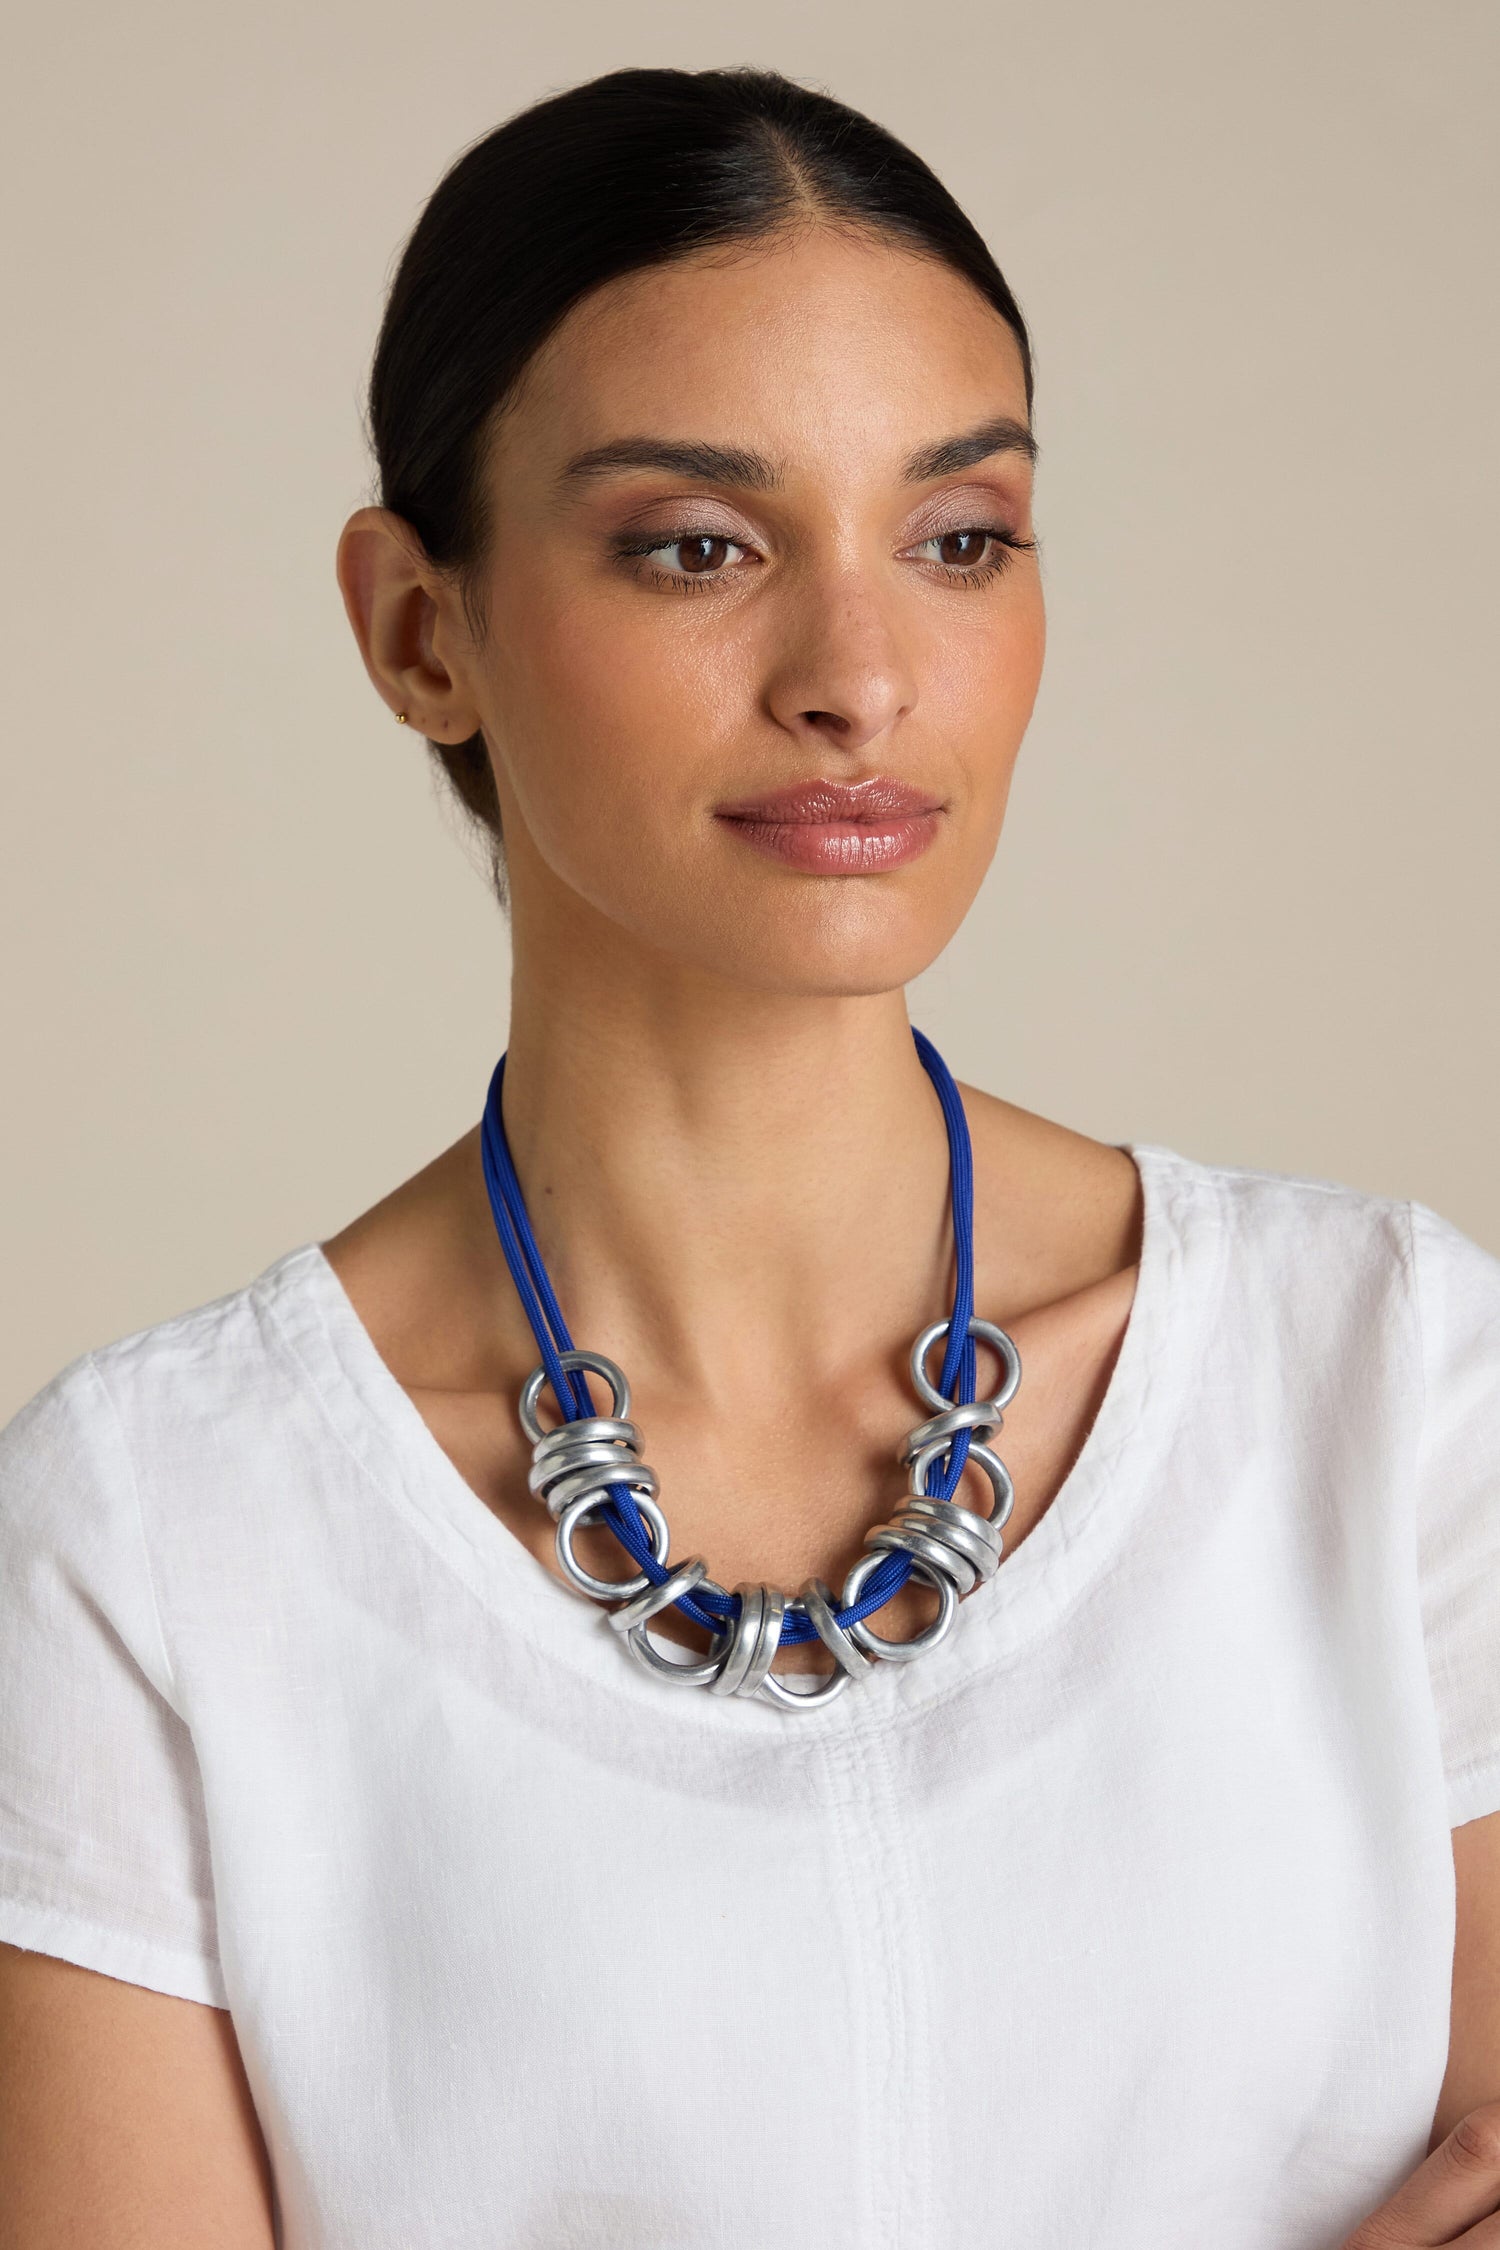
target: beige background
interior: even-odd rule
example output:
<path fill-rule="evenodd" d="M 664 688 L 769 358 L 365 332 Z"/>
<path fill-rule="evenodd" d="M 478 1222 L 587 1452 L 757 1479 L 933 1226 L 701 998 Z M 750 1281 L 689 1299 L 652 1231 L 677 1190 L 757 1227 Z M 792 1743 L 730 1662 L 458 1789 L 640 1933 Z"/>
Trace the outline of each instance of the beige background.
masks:
<path fill-rule="evenodd" d="M 505 930 L 435 801 L 419 754 L 368 689 L 338 601 L 331 557 L 343 517 L 369 495 L 360 395 L 392 260 L 438 176 L 465 143 L 538 94 L 623 63 L 766 63 L 821 84 L 891 125 L 934 164 L 987 235 L 1036 332 L 1050 663 L 995 870 L 959 940 L 912 992 L 913 1013 L 960 1074 L 1096 1134 L 1421 1197 L 1499 1250 L 1499 789 L 1491 660 L 1497 589 L 1495 155 L 1500 19 L 1494 0 L 891 4 L 891 0 L 516 7 L 471 0 L 256 0 L 254 7 L 95 3 L 31 11 L 0 72 L 5 327 L 3 896 L 0 1417 L 78 1351 L 240 1283 L 293 1244 L 330 1231 L 471 1124 L 505 1033 Z"/>

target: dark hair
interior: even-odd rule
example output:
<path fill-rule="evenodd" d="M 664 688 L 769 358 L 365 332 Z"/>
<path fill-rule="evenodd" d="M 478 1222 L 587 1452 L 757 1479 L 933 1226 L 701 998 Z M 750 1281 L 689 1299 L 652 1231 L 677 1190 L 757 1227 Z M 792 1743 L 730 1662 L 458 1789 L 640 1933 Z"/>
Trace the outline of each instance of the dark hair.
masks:
<path fill-rule="evenodd" d="M 468 147 L 432 193 L 398 263 L 378 337 L 369 386 L 369 427 L 379 473 L 379 503 L 410 522 L 432 562 L 453 572 L 477 630 L 475 593 L 485 555 L 484 456 L 493 413 L 511 394 L 531 357 L 574 305 L 605 281 L 709 247 L 768 236 L 800 220 L 824 220 L 882 233 L 945 263 L 973 285 L 1011 328 L 1021 349 L 1029 413 L 1033 387 L 1030 341 L 1018 305 L 980 235 L 928 165 L 883 127 L 826 94 L 769 71 L 743 66 L 722 69 L 622 68 L 538 101 Z M 472 821 L 488 836 L 496 894 L 506 897 L 500 809 L 482 732 L 457 745 L 428 742 Z"/>

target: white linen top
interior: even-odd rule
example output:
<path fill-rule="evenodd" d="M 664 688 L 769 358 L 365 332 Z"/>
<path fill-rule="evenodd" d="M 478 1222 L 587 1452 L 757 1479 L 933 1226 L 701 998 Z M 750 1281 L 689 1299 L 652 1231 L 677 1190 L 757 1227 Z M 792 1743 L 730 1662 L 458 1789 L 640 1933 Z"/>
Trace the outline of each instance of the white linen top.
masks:
<path fill-rule="evenodd" d="M 0 1938 L 231 2012 L 272 2159 L 287 2250 L 881 2250 L 1328 2250 L 1423 2157 L 1445 2063 L 1455 1916 L 1450 1827 L 1500 1807 L 1500 1263 L 1428 1208 L 1135 1145 L 1147 1212 L 1137 1297 L 1100 1413 L 1052 1506 L 920 1663 L 889 1664 L 813 1715 L 655 1681 L 631 1662 L 597 1609 L 548 1573 L 465 1484 L 381 1359 L 317 1244 L 295 1248 L 235 1292 L 87 1355 L 59 1373 L 0 1434 Z"/>

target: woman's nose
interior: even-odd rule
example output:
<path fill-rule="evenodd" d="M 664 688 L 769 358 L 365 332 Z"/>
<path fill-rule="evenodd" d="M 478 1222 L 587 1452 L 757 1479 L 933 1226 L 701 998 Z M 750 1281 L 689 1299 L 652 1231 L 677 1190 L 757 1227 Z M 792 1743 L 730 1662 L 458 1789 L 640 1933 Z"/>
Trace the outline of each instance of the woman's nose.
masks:
<path fill-rule="evenodd" d="M 788 732 L 854 753 L 889 730 L 915 704 L 917 691 L 913 664 L 892 593 L 864 575 L 848 571 L 814 585 L 803 582 L 792 596 L 786 626 L 788 639 L 778 653 L 767 688 L 771 713 Z"/>

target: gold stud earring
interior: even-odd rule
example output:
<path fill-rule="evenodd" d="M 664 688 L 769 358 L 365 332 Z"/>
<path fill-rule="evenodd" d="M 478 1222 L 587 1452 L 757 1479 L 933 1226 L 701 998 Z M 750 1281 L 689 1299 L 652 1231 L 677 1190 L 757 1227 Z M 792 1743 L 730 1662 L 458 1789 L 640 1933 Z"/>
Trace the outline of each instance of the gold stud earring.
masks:
<path fill-rule="evenodd" d="M 396 721 L 403 724 L 408 723 L 407 715 L 403 710 L 395 714 Z"/>

